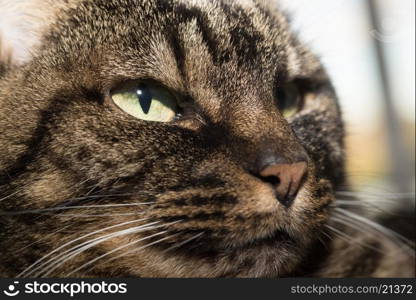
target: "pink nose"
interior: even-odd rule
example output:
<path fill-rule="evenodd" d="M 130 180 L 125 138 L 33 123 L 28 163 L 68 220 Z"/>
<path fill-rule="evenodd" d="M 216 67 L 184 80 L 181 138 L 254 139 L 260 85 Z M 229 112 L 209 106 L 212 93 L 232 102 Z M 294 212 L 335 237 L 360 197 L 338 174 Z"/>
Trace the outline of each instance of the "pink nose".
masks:
<path fill-rule="evenodd" d="M 291 205 L 297 194 L 303 182 L 303 179 L 306 173 L 307 169 L 307 163 L 303 161 L 302 162 L 290 163 L 281 163 L 271 164 L 266 166 L 260 171 L 258 175 L 262 180 L 271 184 L 275 189 L 276 194 L 278 201 L 287 207 Z"/>

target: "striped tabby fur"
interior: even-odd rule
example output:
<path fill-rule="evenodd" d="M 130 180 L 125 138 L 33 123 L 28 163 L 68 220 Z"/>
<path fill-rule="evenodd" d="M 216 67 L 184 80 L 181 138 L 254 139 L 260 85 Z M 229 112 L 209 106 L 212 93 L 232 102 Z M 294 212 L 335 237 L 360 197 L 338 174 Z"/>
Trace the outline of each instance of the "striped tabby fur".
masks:
<path fill-rule="evenodd" d="M 0 277 L 27 276 L 86 277 L 105 276 L 175 277 L 390 276 L 414 276 L 413 257 L 385 236 L 345 231 L 353 239 L 363 240 L 368 247 L 346 241 L 329 232 L 323 235 L 333 213 L 335 190 L 346 184 L 344 170 L 343 124 L 334 89 L 321 63 L 290 31 L 287 19 L 271 1 L 251 0 L 72 0 L 55 3 L 38 0 L 51 25 L 34 27 L 42 39 L 30 44 L 30 55 L 23 61 L 14 56 L 4 37 L 0 85 L 0 250 Z M 135 119 L 115 108 L 109 99 L 109 91 L 120 82 L 143 78 L 154 80 L 173 90 L 190 105 L 190 115 L 173 123 L 154 123 Z M 290 163 L 306 156 L 308 165 L 307 175 L 293 204 L 287 208 L 276 200 L 269 186 L 254 176 L 260 157 L 274 152 Z M 286 120 L 278 110 L 279 92 L 290 81 L 297 85 L 304 99 L 302 110 Z"/>

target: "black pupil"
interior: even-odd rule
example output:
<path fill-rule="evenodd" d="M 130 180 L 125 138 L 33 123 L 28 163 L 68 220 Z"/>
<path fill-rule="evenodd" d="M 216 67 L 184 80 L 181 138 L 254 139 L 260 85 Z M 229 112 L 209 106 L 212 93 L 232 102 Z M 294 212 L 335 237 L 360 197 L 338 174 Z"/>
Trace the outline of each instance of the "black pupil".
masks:
<path fill-rule="evenodd" d="M 139 103 L 144 113 L 147 114 L 149 112 L 152 100 L 152 96 L 150 90 L 147 86 L 143 85 L 144 86 L 139 86 L 137 90 L 138 100 L 139 98 Z"/>

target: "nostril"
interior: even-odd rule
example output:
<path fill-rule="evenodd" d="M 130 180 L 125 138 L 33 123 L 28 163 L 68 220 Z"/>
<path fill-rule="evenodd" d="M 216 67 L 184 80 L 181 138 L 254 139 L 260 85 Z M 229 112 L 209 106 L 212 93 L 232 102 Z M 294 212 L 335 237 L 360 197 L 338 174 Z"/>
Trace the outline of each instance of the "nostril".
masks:
<path fill-rule="evenodd" d="M 302 161 L 302 162 L 291 163 L 275 164 L 271 164 L 265 167 L 257 174 L 255 176 L 259 178 L 263 181 L 267 183 L 271 184 L 275 191 L 276 195 L 278 201 L 287 207 L 289 207 L 293 202 L 303 182 L 307 169 L 307 163 Z"/>
<path fill-rule="evenodd" d="M 265 182 L 269 183 L 274 186 L 276 186 L 280 184 L 280 180 L 279 177 L 275 176 L 268 176 L 264 177 L 261 177 L 259 178 Z"/>

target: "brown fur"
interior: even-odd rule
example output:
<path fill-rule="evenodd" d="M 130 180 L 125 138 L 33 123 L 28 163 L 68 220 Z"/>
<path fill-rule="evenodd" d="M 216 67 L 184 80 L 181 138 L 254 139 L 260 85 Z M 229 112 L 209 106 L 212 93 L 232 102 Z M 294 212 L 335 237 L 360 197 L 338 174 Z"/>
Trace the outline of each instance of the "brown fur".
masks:
<path fill-rule="evenodd" d="M 398 256 L 380 255 L 371 268 L 362 267 L 351 271 L 349 259 L 338 260 L 339 255 L 364 260 L 371 257 L 371 253 L 361 256 L 362 247 L 327 241 L 332 252 L 320 251 L 317 241 L 330 217 L 335 188 L 344 183 L 343 126 L 334 90 L 321 64 L 292 34 L 285 16 L 266 1 L 104 0 L 90 1 L 63 1 L 63 9 L 54 11 L 54 18 L 28 61 L 9 70 L 0 81 L 0 121 L 2 153 L 0 160 L 0 209 L 3 213 L 0 223 L 0 276 L 16 276 L 43 256 L 72 240 L 105 227 L 145 219 L 88 236 L 54 254 L 49 259 L 82 242 L 134 226 L 151 223 L 160 227 L 113 237 L 48 270 L 40 268 L 29 276 L 238 277 L 304 276 L 312 273 L 318 276 L 410 276 L 412 272 L 391 267 L 393 260 L 408 261 L 406 254 L 397 250 Z M 180 96 L 190 106 L 187 116 L 172 123 L 154 123 L 135 119 L 115 107 L 110 98 L 110 91 L 120 83 L 132 79 L 149 79 L 159 82 Z M 291 163 L 307 156 L 308 174 L 293 204 L 288 208 L 278 202 L 269 186 L 252 174 L 257 172 L 259 161 L 271 153 Z M 277 93 L 289 82 L 296 83 L 304 98 L 303 108 L 287 121 L 278 109 Z M 105 257 L 79 270 L 80 266 L 107 253 Z M 386 250 L 396 246 L 385 240 Z M 312 256 L 319 261 L 316 265 L 307 259 Z M 119 251 L 112 250 L 132 243 Z M 149 239 L 134 243 L 139 238 Z M 360 265 L 367 262 L 353 261 Z"/>

